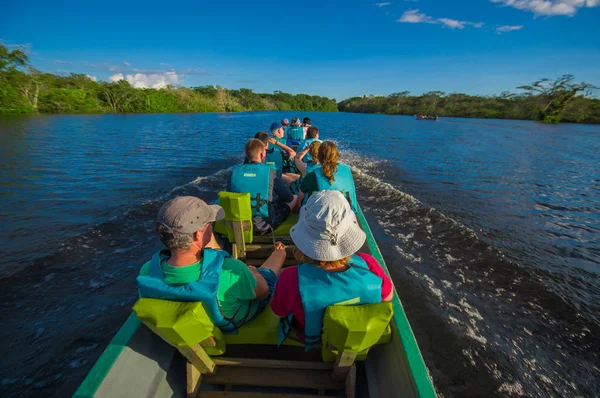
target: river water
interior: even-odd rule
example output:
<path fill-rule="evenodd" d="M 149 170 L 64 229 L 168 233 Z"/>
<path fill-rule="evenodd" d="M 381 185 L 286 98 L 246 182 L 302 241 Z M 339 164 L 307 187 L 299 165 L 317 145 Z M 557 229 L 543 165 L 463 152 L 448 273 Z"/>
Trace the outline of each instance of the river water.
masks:
<path fill-rule="evenodd" d="M 226 187 L 231 167 L 241 160 L 245 139 L 283 117 L 310 116 L 321 131 L 321 138 L 335 140 L 342 149 L 342 160 L 352 166 L 360 200 L 389 267 L 438 393 L 443 397 L 522 396 L 600 396 L 600 125 L 544 125 L 531 122 L 448 118 L 434 123 L 401 116 L 323 113 L 262 112 L 233 114 L 35 116 L 0 119 L 0 350 L 0 396 L 63 396 L 72 394 L 125 318 L 136 298 L 135 277 L 142 263 L 160 246 L 152 231 L 153 219 L 162 203 L 176 195 L 195 195 L 209 200 Z"/>

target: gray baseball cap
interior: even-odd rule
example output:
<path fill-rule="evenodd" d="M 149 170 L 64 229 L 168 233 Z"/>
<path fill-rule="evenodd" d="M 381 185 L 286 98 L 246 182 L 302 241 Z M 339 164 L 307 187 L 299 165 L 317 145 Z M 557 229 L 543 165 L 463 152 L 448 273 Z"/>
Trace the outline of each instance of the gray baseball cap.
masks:
<path fill-rule="evenodd" d="M 223 219 L 225 215 L 224 210 L 219 205 L 209 205 L 199 198 L 191 196 L 180 196 L 165 203 L 161 208 L 157 217 L 156 222 L 165 226 L 175 232 L 193 234 L 195 231 L 203 229 L 206 224 Z"/>

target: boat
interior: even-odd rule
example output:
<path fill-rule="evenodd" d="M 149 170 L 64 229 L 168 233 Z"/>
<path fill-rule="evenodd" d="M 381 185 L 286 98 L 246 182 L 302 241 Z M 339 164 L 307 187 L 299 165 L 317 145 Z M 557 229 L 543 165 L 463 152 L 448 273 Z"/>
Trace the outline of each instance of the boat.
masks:
<path fill-rule="evenodd" d="M 436 121 L 438 120 L 438 116 L 428 115 L 416 115 L 416 120 L 431 120 Z"/>
<path fill-rule="evenodd" d="M 401 302 L 396 291 L 392 302 L 353 306 L 329 306 L 324 319 L 324 328 L 345 330 L 343 348 L 332 338 L 327 340 L 324 331 L 321 349 L 306 350 L 302 343 L 288 339 L 281 347 L 277 347 L 277 327 L 279 320 L 267 306 L 258 316 L 241 327 L 238 334 L 224 334 L 208 320 L 209 327 L 195 325 L 200 311 L 205 314 L 199 318 L 209 319 L 204 312 L 200 303 L 177 303 L 184 305 L 197 305 L 194 309 L 185 311 L 193 316 L 179 322 L 179 326 L 163 325 L 134 306 L 135 313 L 131 314 L 98 359 L 75 393 L 74 397 L 269 397 L 299 398 L 309 396 L 384 397 L 409 397 L 432 398 L 437 395 Z M 234 194 L 222 192 L 218 194 L 227 216 L 221 225 L 215 225 L 215 231 L 225 233 L 226 248 L 235 258 L 243 258 L 248 265 L 259 265 L 267 257 L 275 239 L 290 244 L 289 229 L 296 223 L 297 215 L 293 215 L 270 236 L 252 236 L 251 222 L 230 216 L 231 200 L 237 200 L 235 196 L 246 195 L 249 210 L 249 194 Z M 373 341 L 365 343 L 371 325 L 359 318 L 335 324 L 335 316 L 330 311 L 360 311 L 371 306 L 387 316 L 381 332 Z M 390 275 L 363 211 L 359 205 L 356 219 L 368 237 L 361 252 L 370 253 Z M 364 345 L 354 351 L 349 351 L 347 342 L 353 339 Z M 288 256 L 283 266 L 295 264 L 288 246 Z"/>

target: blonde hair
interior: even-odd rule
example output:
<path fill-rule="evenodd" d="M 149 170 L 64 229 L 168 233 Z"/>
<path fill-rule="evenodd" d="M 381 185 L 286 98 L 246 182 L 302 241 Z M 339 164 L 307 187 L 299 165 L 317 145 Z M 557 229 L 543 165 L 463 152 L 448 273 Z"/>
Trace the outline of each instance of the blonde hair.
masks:
<path fill-rule="evenodd" d="M 311 156 L 313 160 L 313 162 L 317 163 L 319 162 L 318 157 L 319 149 L 321 145 L 321 142 L 317 141 L 313 141 L 309 146 L 309 150 L 308 152 Z"/>
<path fill-rule="evenodd" d="M 335 179 L 334 175 L 337 171 L 337 167 L 339 156 L 338 149 L 334 142 L 329 141 L 325 141 L 319 146 L 318 159 L 321 165 L 321 169 L 324 176 L 329 179 L 331 185 Z"/>
<path fill-rule="evenodd" d="M 341 268 L 347 266 L 350 260 L 350 256 L 338 260 L 332 261 L 321 261 L 313 259 L 305 255 L 301 250 L 294 246 L 293 253 L 294 257 L 301 263 L 313 264 L 314 265 L 321 268 Z"/>
<path fill-rule="evenodd" d="M 259 156 L 261 152 L 265 150 L 265 143 L 258 139 L 254 138 L 255 139 L 250 139 L 245 146 L 245 153 L 247 158 L 250 159 L 254 159 Z"/>

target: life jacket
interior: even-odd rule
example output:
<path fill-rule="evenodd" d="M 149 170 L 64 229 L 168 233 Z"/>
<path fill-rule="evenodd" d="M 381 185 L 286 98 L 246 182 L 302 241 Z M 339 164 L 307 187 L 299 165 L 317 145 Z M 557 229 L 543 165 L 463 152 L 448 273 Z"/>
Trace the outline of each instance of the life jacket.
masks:
<path fill-rule="evenodd" d="M 304 140 L 305 136 L 304 129 L 300 126 L 291 126 L 287 131 L 287 136 L 288 140 L 296 140 L 300 141 Z"/>
<path fill-rule="evenodd" d="M 359 256 L 355 254 L 351 258 L 348 264 L 350 268 L 341 272 L 330 272 L 311 264 L 299 264 L 298 269 L 299 289 L 305 317 L 304 341 L 307 351 L 320 342 L 325 311 L 328 306 L 335 305 L 356 305 L 377 303 L 381 302 L 382 279 L 370 271 L 366 262 Z M 278 344 L 281 344 L 288 336 L 292 328 L 291 323 L 294 316 L 291 314 L 280 320 Z"/>
<path fill-rule="evenodd" d="M 200 276 L 198 280 L 181 286 L 168 285 L 164 280 L 164 275 L 161 266 L 161 256 L 169 256 L 170 252 L 166 250 L 160 251 L 154 254 L 150 262 L 149 272 L 148 276 L 137 276 L 140 298 L 152 298 L 172 301 L 187 302 L 201 302 L 212 322 L 224 332 L 229 333 L 235 332 L 238 326 L 234 323 L 233 319 L 226 318 L 221 311 L 217 298 L 219 279 L 224 259 L 230 256 L 225 252 L 204 248 L 203 257 Z"/>
<path fill-rule="evenodd" d="M 263 163 L 250 163 L 239 165 L 233 167 L 230 183 L 230 191 L 240 193 L 249 192 L 251 197 L 252 216 L 259 216 L 268 219 L 269 215 L 268 207 L 268 203 L 272 201 L 271 171 L 272 167 Z"/>
<path fill-rule="evenodd" d="M 266 152 L 265 164 L 266 164 L 273 168 L 277 171 L 277 175 L 279 178 L 282 174 L 283 166 L 283 160 L 281 151 L 278 146 L 269 144 L 269 148 Z"/>
<path fill-rule="evenodd" d="M 330 184 L 329 179 L 323 175 L 322 170 L 320 167 L 315 170 L 318 190 L 336 190 L 342 192 L 349 202 L 353 211 L 357 213 L 358 209 L 355 186 L 351 170 L 349 166 L 342 163 L 338 163 L 337 170 L 334 175 L 334 179 L 333 184 Z"/>
<path fill-rule="evenodd" d="M 316 138 L 311 138 L 303 141 L 301 145 L 298 148 L 297 152 L 300 152 L 309 146 L 310 146 L 311 143 L 316 141 L 320 142 L 322 141 Z M 302 159 L 304 163 L 308 163 L 313 161 L 312 157 L 310 153 L 306 153 Z"/>
<path fill-rule="evenodd" d="M 320 164 L 317 164 L 311 161 L 311 162 L 307 163 L 306 166 L 306 172 L 307 174 L 321 168 Z M 303 198 L 302 203 L 303 206 L 307 203 L 311 193 L 306 193 Z M 298 182 L 298 188 L 301 184 L 302 180 L 304 177 L 299 178 L 296 182 Z"/>

